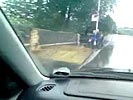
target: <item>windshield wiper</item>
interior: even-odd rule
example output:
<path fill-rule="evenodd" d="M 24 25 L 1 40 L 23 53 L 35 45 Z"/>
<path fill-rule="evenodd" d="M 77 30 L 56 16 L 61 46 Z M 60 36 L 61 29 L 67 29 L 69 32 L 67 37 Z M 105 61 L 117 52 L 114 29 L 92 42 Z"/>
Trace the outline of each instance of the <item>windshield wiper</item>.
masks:
<path fill-rule="evenodd" d="M 68 77 L 70 74 L 71 73 L 69 68 L 65 67 L 61 67 L 61 68 L 54 69 L 53 72 L 50 76 L 51 77 Z"/>
<path fill-rule="evenodd" d="M 129 80 L 133 81 L 133 73 L 130 72 L 130 74 L 128 69 L 120 70 L 122 69 L 116 70 L 118 69 L 104 68 L 95 68 L 88 71 L 81 72 L 83 71 L 77 72 L 70 72 L 70 70 L 68 68 L 64 67 L 60 68 L 54 70 L 52 75 L 51 76 L 51 77 L 62 78 L 94 78 L 99 79 L 97 78 L 102 79 L 100 78 L 105 79 L 111 79 L 122 80 L 126 80 L 130 81 Z"/>
<path fill-rule="evenodd" d="M 121 72 L 107 71 L 103 71 L 99 70 L 101 71 L 96 71 L 82 72 L 74 72 L 69 75 L 71 77 L 75 77 L 90 78 L 100 78 L 109 79 L 124 80 L 129 80 L 133 81 L 133 73 Z"/>

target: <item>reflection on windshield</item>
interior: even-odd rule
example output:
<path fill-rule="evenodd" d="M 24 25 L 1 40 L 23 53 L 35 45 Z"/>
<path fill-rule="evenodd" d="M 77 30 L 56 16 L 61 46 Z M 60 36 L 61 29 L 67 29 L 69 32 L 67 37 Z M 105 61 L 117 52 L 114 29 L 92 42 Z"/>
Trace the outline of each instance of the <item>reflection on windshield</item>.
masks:
<path fill-rule="evenodd" d="M 3 10 L 11 23 L 15 29 L 19 37 L 22 41 L 24 45 L 28 50 L 28 51 L 33 53 L 40 61 L 43 66 L 40 71 L 43 73 L 42 69 L 46 70 L 50 73 L 52 73 L 54 69 L 65 67 L 69 68 L 72 71 L 88 71 L 95 68 L 128 69 L 132 69 L 133 63 L 132 61 L 133 57 L 133 50 L 132 46 L 133 40 L 133 33 L 132 14 L 128 14 L 125 12 L 133 12 L 129 10 L 132 8 L 132 1 L 130 0 L 126 1 L 122 0 L 66 0 L 22 0 L 3 0 L 0 4 Z M 125 11 L 128 7 L 131 8 Z"/>

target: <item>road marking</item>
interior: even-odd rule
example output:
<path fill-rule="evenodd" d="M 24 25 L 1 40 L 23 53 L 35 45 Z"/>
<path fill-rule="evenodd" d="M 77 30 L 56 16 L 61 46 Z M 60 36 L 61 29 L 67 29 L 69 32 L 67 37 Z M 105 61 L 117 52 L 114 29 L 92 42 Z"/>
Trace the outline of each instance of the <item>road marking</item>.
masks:
<path fill-rule="evenodd" d="M 80 65 L 78 69 L 80 69 L 85 65 L 87 64 L 94 59 L 101 50 L 94 50 L 93 52 L 84 63 Z"/>
<path fill-rule="evenodd" d="M 52 46 L 59 45 L 72 44 L 76 44 L 78 42 L 67 42 L 63 43 L 56 43 L 50 44 L 46 44 L 38 45 L 42 47 L 47 46 Z M 23 44 L 26 46 L 30 46 L 30 44 Z"/>
<path fill-rule="evenodd" d="M 80 69 L 86 65 L 87 64 L 91 62 L 99 53 L 102 49 L 110 44 L 110 42 L 107 42 L 102 48 L 98 50 L 94 50 L 92 54 L 87 58 L 89 59 L 85 59 L 87 60 L 82 64 L 80 65 L 78 69 Z"/>

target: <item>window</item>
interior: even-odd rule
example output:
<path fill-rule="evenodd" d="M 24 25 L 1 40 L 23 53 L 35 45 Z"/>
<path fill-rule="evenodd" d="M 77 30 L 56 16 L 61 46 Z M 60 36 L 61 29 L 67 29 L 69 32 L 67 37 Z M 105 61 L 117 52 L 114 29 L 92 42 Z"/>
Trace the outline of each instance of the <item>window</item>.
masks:
<path fill-rule="evenodd" d="M 133 63 L 132 58 L 133 60 L 133 49 L 132 45 L 133 41 L 133 25 L 132 16 L 133 18 L 132 9 L 132 1 L 130 0 L 70 0 L 2 0 L 0 4 L 7 17 L 16 31 L 17 34 L 26 48 L 34 59 L 33 54 L 40 61 L 44 68 L 38 68 L 42 74 L 46 75 L 43 70 L 44 69 L 48 71 L 50 76 L 57 69 L 66 67 L 72 72 L 84 72 L 82 73 L 98 70 L 101 72 L 109 71 L 116 72 L 128 73 L 132 73 Z"/>

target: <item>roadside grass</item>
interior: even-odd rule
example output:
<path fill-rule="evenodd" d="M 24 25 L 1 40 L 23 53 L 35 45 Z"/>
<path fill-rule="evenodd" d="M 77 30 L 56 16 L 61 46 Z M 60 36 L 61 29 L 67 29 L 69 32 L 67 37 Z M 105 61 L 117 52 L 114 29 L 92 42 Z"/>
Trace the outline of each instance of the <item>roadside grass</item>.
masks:
<path fill-rule="evenodd" d="M 32 52 L 36 55 L 37 55 L 38 58 L 42 60 L 40 61 L 43 61 L 43 59 L 47 59 L 51 60 L 50 59 L 52 60 L 61 61 L 65 62 L 78 64 L 82 64 L 87 57 L 92 53 L 92 49 L 82 46 L 70 45 L 62 45 L 58 46 L 52 46 L 44 47 L 38 51 L 34 52 Z"/>

